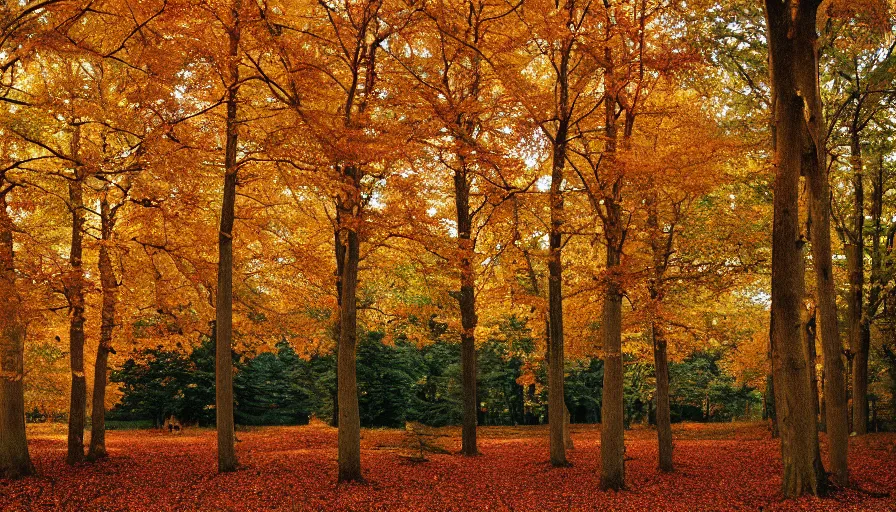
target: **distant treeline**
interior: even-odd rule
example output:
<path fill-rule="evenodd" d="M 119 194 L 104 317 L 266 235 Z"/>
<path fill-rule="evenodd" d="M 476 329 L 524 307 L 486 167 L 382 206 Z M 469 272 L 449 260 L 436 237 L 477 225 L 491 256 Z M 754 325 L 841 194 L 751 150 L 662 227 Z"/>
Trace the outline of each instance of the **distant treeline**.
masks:
<path fill-rule="evenodd" d="M 404 340 L 386 345 L 380 332 L 366 332 L 359 339 L 357 368 L 361 422 L 365 427 L 399 427 L 409 420 L 436 426 L 452 425 L 461 423 L 460 345 L 441 341 L 419 347 Z M 312 416 L 332 423 L 336 401 L 336 357 L 332 354 L 301 358 L 287 342 L 280 342 L 275 351 L 249 356 L 234 353 L 236 408 L 236 423 L 244 425 L 282 425 L 307 423 Z M 215 415 L 214 341 L 207 338 L 190 351 L 159 348 L 142 350 L 112 372 L 111 381 L 119 384 L 123 397 L 109 413 L 110 420 L 149 420 L 158 425 L 171 415 L 186 423 L 214 425 Z M 478 348 L 479 425 L 537 424 L 547 422 L 546 372 L 543 358 L 530 338 L 515 335 L 512 340 L 488 340 Z M 755 389 L 739 384 L 721 368 L 721 354 L 699 351 L 670 366 L 672 421 L 728 421 L 760 414 L 761 395 Z M 603 363 L 597 358 L 567 363 L 566 400 L 573 423 L 600 423 Z M 626 364 L 625 385 L 626 423 L 653 421 L 653 365 L 633 360 Z M 510 330 L 522 331 L 521 326 L 510 324 Z"/>

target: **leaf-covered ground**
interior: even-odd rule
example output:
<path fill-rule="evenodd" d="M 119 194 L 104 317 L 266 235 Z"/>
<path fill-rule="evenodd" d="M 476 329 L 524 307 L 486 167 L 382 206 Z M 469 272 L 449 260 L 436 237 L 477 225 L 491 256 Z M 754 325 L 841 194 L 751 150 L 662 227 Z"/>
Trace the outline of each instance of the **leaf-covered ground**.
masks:
<path fill-rule="evenodd" d="M 396 510 L 492 510 L 523 511 L 572 510 L 896 510 L 896 434 L 874 434 L 851 440 L 850 460 L 854 481 L 861 490 L 840 490 L 827 499 L 781 500 L 779 446 L 761 425 L 676 425 L 676 473 L 662 474 L 657 471 L 654 431 L 639 428 L 627 432 L 627 490 L 621 493 L 599 491 L 599 427 L 573 426 L 574 449 L 570 455 L 572 467 L 557 469 L 549 465 L 545 427 L 485 427 L 480 430 L 481 457 L 465 458 L 451 454 L 427 454 L 428 462 L 414 462 L 410 457 L 408 434 L 400 430 L 364 430 L 362 444 L 366 484 L 336 485 L 336 430 L 323 426 L 264 428 L 239 433 L 238 455 L 244 468 L 232 474 L 216 475 L 214 431 L 188 428 L 181 436 L 158 431 L 124 431 L 108 433 L 109 460 L 70 468 L 64 464 L 65 438 L 61 429 L 32 429 L 31 453 L 40 475 L 20 481 L 0 480 L 0 509 L 5 510 Z M 446 428 L 434 442 L 452 451 L 459 449 L 459 430 Z"/>

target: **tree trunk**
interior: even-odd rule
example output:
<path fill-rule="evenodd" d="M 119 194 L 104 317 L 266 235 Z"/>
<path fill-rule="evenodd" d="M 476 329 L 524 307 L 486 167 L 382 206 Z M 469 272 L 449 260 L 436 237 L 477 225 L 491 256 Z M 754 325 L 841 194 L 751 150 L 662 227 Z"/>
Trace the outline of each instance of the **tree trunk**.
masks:
<path fill-rule="evenodd" d="M 234 0 L 232 11 L 233 26 L 229 30 L 229 80 L 227 94 L 225 164 L 225 174 L 219 236 L 219 253 L 216 310 L 216 413 L 218 464 L 218 472 L 235 471 L 238 463 L 235 450 L 234 398 L 233 387 L 232 329 L 233 228 L 235 217 L 235 202 L 238 170 L 237 153 L 239 123 L 237 115 L 239 84 L 240 0 Z"/>
<path fill-rule="evenodd" d="M 550 436 L 550 459 L 553 466 L 564 466 L 568 465 L 564 432 L 565 418 L 564 365 L 565 361 L 562 298 L 562 232 L 564 221 L 564 200 L 562 186 L 566 155 L 569 123 L 568 67 L 569 61 L 569 51 L 563 53 L 558 72 L 558 107 L 561 114 L 553 144 L 552 163 L 552 173 L 549 197 L 551 222 L 550 226 L 549 245 L 550 251 L 548 263 L 549 274 L 548 293 L 549 316 L 548 323 L 550 335 L 548 355 L 549 407 L 548 412 Z"/>
<path fill-rule="evenodd" d="M 802 1 L 792 6 L 790 1 L 766 0 L 766 6 L 775 126 L 774 160 L 776 173 L 774 185 L 774 213 L 772 251 L 771 320 L 772 354 L 777 415 L 781 438 L 783 469 L 783 494 L 788 497 L 823 493 L 826 482 L 821 462 L 807 358 L 801 336 L 802 323 L 800 313 L 803 299 L 802 248 L 799 225 L 799 181 L 801 170 L 807 168 L 803 151 L 807 138 L 817 137 L 817 130 L 807 130 L 803 96 L 817 94 L 816 40 L 815 23 L 818 0 Z M 823 340 L 831 334 L 825 332 L 826 312 L 822 304 L 826 289 L 819 287 L 819 304 Z M 813 216 L 813 238 L 820 223 L 828 230 L 827 215 Z M 815 239 L 813 245 L 824 247 L 823 240 Z M 806 83 L 814 85 L 808 92 L 805 88 Z M 818 258 L 813 258 L 818 271 Z"/>
<path fill-rule="evenodd" d="M 82 265 L 84 210 L 82 171 L 76 166 L 75 177 L 68 183 L 69 195 L 69 207 L 72 214 L 72 224 L 70 254 L 70 273 L 65 286 L 70 314 L 69 343 L 71 375 L 71 385 L 66 462 L 71 465 L 82 462 L 85 456 L 83 440 L 86 416 L 86 383 L 84 369 L 84 353 L 85 335 L 84 331 L 85 315 L 84 277 Z M 80 145 L 80 126 L 75 126 L 72 135 L 72 153 L 76 159 Z"/>
<path fill-rule="evenodd" d="M 621 205 L 617 201 L 621 185 L 621 177 L 617 177 L 611 186 L 612 190 L 603 199 L 605 212 L 603 218 L 604 235 L 606 244 L 606 280 L 602 308 L 602 337 L 604 357 L 604 373 L 602 397 L 601 444 L 601 489 L 621 490 L 624 486 L 624 397 L 623 393 L 624 379 L 621 343 L 622 329 L 622 291 L 617 275 L 621 261 L 623 240 L 622 215 Z M 605 101 L 605 120 L 607 164 L 612 174 L 617 174 L 615 155 L 617 139 L 615 85 L 612 80 L 612 66 L 608 66 L 608 82 Z M 610 49 L 606 49 L 607 62 L 611 60 Z M 630 129 L 627 123 L 626 132 Z"/>
<path fill-rule="evenodd" d="M 865 322 L 863 318 L 864 252 L 864 223 L 865 219 L 864 204 L 863 165 L 859 135 L 857 128 L 850 129 L 851 162 L 853 174 L 854 199 L 852 217 L 853 224 L 846 250 L 850 286 L 847 303 L 849 346 L 855 356 L 853 367 L 853 430 L 860 435 L 867 433 L 868 404 L 867 397 L 868 369 L 868 353 L 869 347 L 866 343 L 865 328 Z"/>
<path fill-rule="evenodd" d="M 339 427 L 339 401 L 338 384 L 339 380 L 338 375 L 339 370 L 338 359 L 338 349 L 341 336 L 341 314 L 343 299 L 342 281 L 344 270 L 346 248 L 340 237 L 340 230 L 337 224 L 334 230 L 334 248 L 336 263 L 336 279 L 337 305 L 336 320 L 334 323 L 334 342 L 336 346 L 335 352 L 337 360 L 336 371 L 336 380 L 335 393 L 332 397 L 333 403 L 333 415 L 330 422 L 331 427 Z"/>
<path fill-rule="evenodd" d="M 522 250 L 527 267 L 527 274 L 533 294 L 540 297 L 542 296 L 541 288 L 532 263 L 532 259 L 530 253 L 524 249 Z M 565 417 L 563 429 L 563 437 L 566 450 L 570 450 L 574 449 L 574 443 L 570 434 L 570 420 L 571 416 L 564 400 Z M 545 325 L 544 337 L 545 347 L 545 363 L 547 370 L 549 376 L 550 374 L 550 367 L 551 331 L 549 318 L 545 318 Z M 519 223 L 516 209 L 518 205 L 514 201 L 514 213 L 515 223 Z"/>
<path fill-rule="evenodd" d="M 663 298 L 662 288 L 668 260 L 672 253 L 675 233 L 674 226 L 665 234 L 659 226 L 657 193 L 653 189 L 646 200 L 647 220 L 646 226 L 650 237 L 652 264 L 652 274 L 648 281 L 648 290 L 650 302 L 648 311 L 649 333 L 652 343 L 655 366 L 656 396 L 656 413 L 655 422 L 657 427 L 659 462 L 660 471 L 673 472 L 672 448 L 671 415 L 669 399 L 669 374 L 667 348 L 667 343 L 656 316 L 657 308 Z M 656 186 L 651 182 L 651 187 Z"/>
<path fill-rule="evenodd" d="M 460 290 L 458 298 L 461 316 L 461 358 L 463 402 L 462 455 L 473 456 L 478 454 L 477 439 L 477 393 L 476 388 L 477 380 L 475 337 L 477 321 L 475 306 L 475 278 L 473 266 L 473 243 L 471 238 L 472 220 L 469 202 L 470 186 L 465 165 L 454 173 L 454 186 L 458 231 L 457 240 L 460 259 Z"/>
<path fill-rule="evenodd" d="M 344 246 L 344 260 L 341 279 L 342 299 L 340 310 L 340 333 L 337 360 L 338 404 L 339 413 L 338 434 L 338 482 L 362 481 L 360 453 L 360 421 L 356 374 L 357 314 L 356 290 L 358 281 L 359 251 L 360 242 L 358 230 L 360 223 L 360 171 L 357 167 L 349 166 L 344 168 L 344 173 L 347 183 L 347 197 L 339 201 L 338 210 L 338 220 L 340 232 L 340 241 Z"/>
<path fill-rule="evenodd" d="M 20 315 L 21 300 L 17 290 L 14 258 L 13 223 L 7 211 L 6 194 L 0 194 L 0 297 L 4 297 L 0 302 L 0 433 L 0 478 L 17 478 L 33 474 L 34 469 L 29 455 L 26 434 L 23 379 L 24 375 L 24 343 L 26 331 Z"/>
<path fill-rule="evenodd" d="M 826 397 L 826 425 L 830 466 L 833 480 L 837 485 L 844 486 L 848 485 L 848 412 L 841 340 L 839 331 L 831 245 L 831 197 L 826 156 L 823 113 L 819 88 L 815 25 L 815 7 L 807 15 L 806 23 L 798 29 L 796 41 L 800 42 L 797 59 L 801 64 L 796 72 L 796 92 L 807 91 L 795 102 L 801 104 L 802 123 L 805 131 L 803 146 L 814 149 L 803 153 L 803 167 L 808 181 L 811 225 L 810 230 L 813 266 L 815 271 L 817 296 L 816 333 L 820 336 L 826 373 L 824 393 Z"/>
<path fill-rule="evenodd" d="M 883 154 L 879 154 L 878 159 L 877 171 L 872 182 L 872 199 L 871 210 L 872 232 L 870 288 L 862 322 L 859 349 L 864 360 L 856 364 L 864 369 L 860 372 L 853 371 L 854 388 L 862 391 L 861 395 L 857 394 L 858 399 L 854 397 L 853 422 L 853 427 L 857 434 L 861 435 L 867 432 L 868 405 L 868 356 L 870 348 L 871 325 L 878 312 L 881 303 L 882 281 L 882 261 L 881 246 L 884 180 Z M 864 408 L 864 421 L 862 421 L 862 413 L 855 410 L 861 407 Z"/>
<path fill-rule="evenodd" d="M 667 349 L 667 344 L 662 334 L 658 332 L 659 327 L 655 323 L 651 329 L 653 340 L 653 345 L 656 379 L 656 419 L 659 453 L 659 467 L 661 471 L 669 472 L 674 470 L 672 457 L 673 449 L 669 392 L 669 375 Z"/>
<path fill-rule="evenodd" d="M 601 457 L 602 461 L 601 488 L 605 490 L 609 489 L 618 490 L 624 488 L 624 424 L 623 367 L 621 347 L 622 295 L 614 276 L 609 275 L 604 296 L 602 322 L 604 361 L 604 370 L 601 429 Z M 617 271 L 621 255 L 616 246 L 616 242 L 612 241 L 608 246 L 606 263 L 608 274 Z"/>
<path fill-rule="evenodd" d="M 107 453 L 105 443 L 105 402 L 107 379 L 107 368 L 108 356 L 112 348 L 113 331 L 115 326 L 115 310 L 117 299 L 117 281 L 114 271 L 110 254 L 110 246 L 115 223 L 114 214 L 105 195 L 101 199 L 100 205 L 101 223 L 101 241 L 98 264 L 102 293 L 101 328 L 95 367 L 92 406 L 91 437 L 88 452 L 88 459 L 93 460 L 106 457 Z"/>
<path fill-rule="evenodd" d="M 854 358 L 852 370 L 853 384 L 853 431 L 858 435 L 863 435 L 867 433 L 869 411 L 868 402 L 868 381 L 869 377 L 868 366 L 870 346 L 870 323 L 860 319 L 857 345 L 853 345 Z"/>

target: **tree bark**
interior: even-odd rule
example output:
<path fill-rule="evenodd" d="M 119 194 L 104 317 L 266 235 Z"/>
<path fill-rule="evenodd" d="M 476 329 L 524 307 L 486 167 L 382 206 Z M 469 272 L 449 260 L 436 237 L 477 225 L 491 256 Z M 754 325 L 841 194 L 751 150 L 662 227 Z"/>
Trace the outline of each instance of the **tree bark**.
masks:
<path fill-rule="evenodd" d="M 669 472 L 674 470 L 672 457 L 673 451 L 673 444 L 671 426 L 671 420 L 669 392 L 669 375 L 667 349 L 667 342 L 659 331 L 659 326 L 654 323 L 651 329 L 653 340 L 653 345 L 656 379 L 656 419 L 659 453 L 659 467 L 661 471 Z"/>
<path fill-rule="evenodd" d="M 853 374 L 853 431 L 860 436 L 867 433 L 868 405 L 867 395 L 868 373 L 868 354 L 870 342 L 870 326 L 866 327 L 863 314 L 864 304 L 863 292 L 864 278 L 864 229 L 865 213 L 864 208 L 863 161 L 858 130 L 854 125 L 850 131 L 851 161 L 853 176 L 854 199 L 852 217 L 853 223 L 848 244 L 846 248 L 847 266 L 849 270 L 849 293 L 847 303 L 849 346 L 854 355 Z"/>
<path fill-rule="evenodd" d="M 816 319 L 816 334 L 820 336 L 826 373 L 824 393 L 826 397 L 826 426 L 830 466 L 833 482 L 840 486 L 848 486 L 848 414 L 844 368 L 842 356 L 843 349 L 839 332 L 831 244 L 831 196 L 826 156 L 824 121 L 819 85 L 817 43 L 815 14 L 817 7 L 810 9 L 808 4 L 800 3 L 800 10 L 807 9 L 803 23 L 798 24 L 796 40 L 798 65 L 795 73 L 797 92 L 802 92 L 803 97 L 795 99 L 802 104 L 802 122 L 805 130 L 804 143 L 803 164 L 809 187 L 811 249 L 816 281 L 817 300 Z"/>
<path fill-rule="evenodd" d="M 237 156 L 238 134 L 238 116 L 240 20 L 241 0 L 234 0 L 232 7 L 232 18 L 233 26 L 228 28 L 229 40 L 228 87 L 226 105 L 225 173 L 219 235 L 219 252 L 216 306 L 216 413 L 218 464 L 218 472 L 235 471 L 238 463 L 235 450 L 234 398 L 233 387 L 232 330 L 233 230 L 235 218 L 235 203 L 238 168 Z"/>
<path fill-rule="evenodd" d="M 872 224 L 870 288 L 862 320 L 860 341 L 856 355 L 857 360 L 861 357 L 862 361 L 856 361 L 853 371 L 854 389 L 853 429 L 859 435 L 867 433 L 868 421 L 868 359 L 870 348 L 872 322 L 876 316 L 881 305 L 882 279 L 882 258 L 881 249 L 883 194 L 884 186 L 883 154 L 878 156 L 877 171 L 872 182 L 871 220 Z"/>
<path fill-rule="evenodd" d="M 668 260 L 672 253 L 675 233 L 674 224 L 665 235 L 659 225 L 657 198 L 656 191 L 651 191 L 646 202 L 647 216 L 646 226 L 650 237 L 652 264 L 651 275 L 648 281 L 649 306 L 648 325 L 654 355 L 656 390 L 656 412 L 655 421 L 657 428 L 659 463 L 660 471 L 673 472 L 673 444 L 672 440 L 667 343 L 656 315 L 657 308 L 663 298 L 663 285 Z"/>
<path fill-rule="evenodd" d="M 802 247 L 799 225 L 799 177 L 806 164 L 803 149 L 807 139 L 818 135 L 817 130 L 807 130 L 803 94 L 817 94 L 817 66 L 815 22 L 818 0 L 801 1 L 793 6 L 789 0 L 766 0 L 766 10 L 775 125 L 774 160 L 775 168 L 772 254 L 771 319 L 772 354 L 777 415 L 781 438 L 783 469 L 782 487 L 785 497 L 795 497 L 805 494 L 819 494 L 825 490 L 826 480 L 821 462 L 807 358 L 801 336 L 802 323 L 800 315 L 803 300 Z M 829 338 L 830 333 L 825 331 L 825 311 L 822 298 L 828 289 L 819 287 L 819 305 L 823 340 Z M 821 223 L 828 230 L 827 215 L 813 215 L 813 238 Z M 823 240 L 814 239 L 813 246 L 823 247 Z M 821 203 L 816 195 L 811 202 L 815 206 Z M 807 83 L 813 85 L 810 91 L 804 88 Z M 819 180 L 810 179 L 811 187 Z M 818 259 L 814 258 L 818 272 Z"/>
<path fill-rule="evenodd" d="M 561 60 L 558 70 L 558 110 L 560 117 L 553 143 L 551 184 L 549 193 L 550 209 L 549 259 L 548 264 L 549 275 L 548 288 L 549 329 L 548 372 L 549 389 L 548 398 L 549 403 L 550 459 L 553 466 L 568 466 L 564 433 L 565 416 L 564 367 L 565 360 L 562 297 L 562 232 L 564 221 L 564 201 L 562 187 L 567 148 L 570 112 L 568 84 L 569 50 L 561 54 Z"/>
<path fill-rule="evenodd" d="M 88 452 L 88 459 L 92 460 L 107 457 L 105 442 L 105 403 L 107 379 L 107 369 L 108 356 L 112 348 L 113 333 L 115 325 L 115 313 L 118 283 L 113 268 L 109 245 L 111 241 L 115 222 L 114 213 L 105 194 L 100 200 L 101 232 L 101 241 L 98 265 L 102 294 L 100 343 L 97 350 L 92 401 L 91 436 Z"/>
<path fill-rule="evenodd" d="M 606 246 L 606 279 L 602 309 L 602 334 L 604 358 L 604 373 L 602 399 L 601 442 L 601 489 L 621 490 L 624 486 L 624 397 L 623 392 L 624 378 L 621 343 L 622 329 L 622 290 L 617 275 L 621 261 L 623 240 L 622 213 L 621 205 L 617 201 L 621 184 L 621 176 L 617 176 L 612 185 L 612 191 L 603 198 L 605 211 L 603 221 Z M 615 155 L 617 141 L 615 84 L 608 78 L 609 82 L 605 99 L 606 147 L 605 152 L 610 173 L 617 174 Z M 606 60 L 610 61 L 609 49 Z"/>
<path fill-rule="evenodd" d="M 76 165 L 74 178 L 68 182 L 69 200 L 69 208 L 72 214 L 72 223 L 70 253 L 70 271 L 65 287 L 69 308 L 70 319 L 69 334 L 69 344 L 71 375 L 71 384 L 66 463 L 71 465 L 82 462 L 85 456 L 83 440 L 86 416 L 86 383 L 84 370 L 85 318 L 85 305 L 84 276 L 82 267 L 84 210 L 82 170 Z M 73 130 L 71 146 L 73 158 L 77 159 L 80 142 L 80 126 L 76 125 Z"/>
<path fill-rule="evenodd" d="M 20 315 L 21 301 L 17 288 L 14 257 L 13 224 L 7 210 L 6 194 L 0 194 L 0 297 L 4 297 L 0 302 L 0 433 L 0 478 L 20 478 L 34 473 L 27 445 L 24 403 L 24 343 L 26 331 Z"/>
<path fill-rule="evenodd" d="M 359 249 L 360 242 L 358 231 L 360 223 L 360 172 L 358 168 L 348 165 L 343 171 L 346 182 L 346 197 L 340 200 L 337 208 L 340 233 L 340 241 L 344 246 L 344 260 L 341 279 L 342 301 L 340 308 L 340 333 L 337 360 L 338 402 L 339 416 L 338 439 L 338 482 L 362 481 L 360 453 L 360 419 L 357 388 L 356 369 L 357 321 L 357 302 L 356 295 L 360 254 Z"/>
<path fill-rule="evenodd" d="M 462 165 L 454 174 L 454 185 L 458 232 L 457 238 L 460 272 L 460 292 L 458 298 L 461 317 L 461 361 L 463 396 L 462 455 L 473 456 L 478 454 L 477 439 L 477 378 L 475 336 L 477 321 L 475 306 L 475 278 L 473 264 L 472 218 L 469 205 L 470 187 L 466 166 Z"/>
<path fill-rule="evenodd" d="M 537 276 L 532 263 L 532 259 L 528 250 L 522 249 L 527 268 L 527 275 L 533 294 L 540 297 L 542 293 Z M 564 443 L 566 450 L 570 450 L 574 449 L 574 443 L 570 434 L 570 420 L 571 416 L 564 400 L 565 418 L 563 430 Z M 551 331 L 549 318 L 545 318 L 545 329 L 544 333 L 545 351 L 545 357 L 544 362 L 550 376 L 550 367 Z M 517 204 L 514 201 L 514 222 L 518 224 Z"/>

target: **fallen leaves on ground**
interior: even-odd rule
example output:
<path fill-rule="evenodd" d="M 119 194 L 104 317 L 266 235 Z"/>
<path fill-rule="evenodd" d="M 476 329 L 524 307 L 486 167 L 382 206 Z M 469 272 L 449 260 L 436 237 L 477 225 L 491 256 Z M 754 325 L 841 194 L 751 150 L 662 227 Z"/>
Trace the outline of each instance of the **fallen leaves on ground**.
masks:
<path fill-rule="evenodd" d="M 626 490 L 618 493 L 599 491 L 599 426 L 573 426 L 574 450 L 570 452 L 571 468 L 554 468 L 549 465 L 546 427 L 481 427 L 480 435 L 481 456 L 468 458 L 452 454 L 427 454 L 428 462 L 412 462 L 405 454 L 408 433 L 401 430 L 363 430 L 362 455 L 366 484 L 336 485 L 336 430 L 325 426 L 267 427 L 238 433 L 237 453 L 243 468 L 233 473 L 216 475 L 215 431 L 193 428 L 178 436 L 159 431 L 114 431 L 106 434 L 110 458 L 69 468 L 64 463 L 66 442 L 62 430 L 33 429 L 29 447 L 39 475 L 19 481 L 0 480 L 0 510 L 62 509 L 67 510 L 333 510 L 534 511 L 557 510 L 896 510 L 896 434 L 875 434 L 851 439 L 850 464 L 856 489 L 841 490 L 824 499 L 783 500 L 780 493 L 780 446 L 760 424 L 698 425 L 676 425 L 675 473 L 665 474 L 658 472 L 655 432 L 640 427 L 627 432 Z M 441 443 L 454 453 L 460 448 L 459 429 L 442 429 Z"/>

